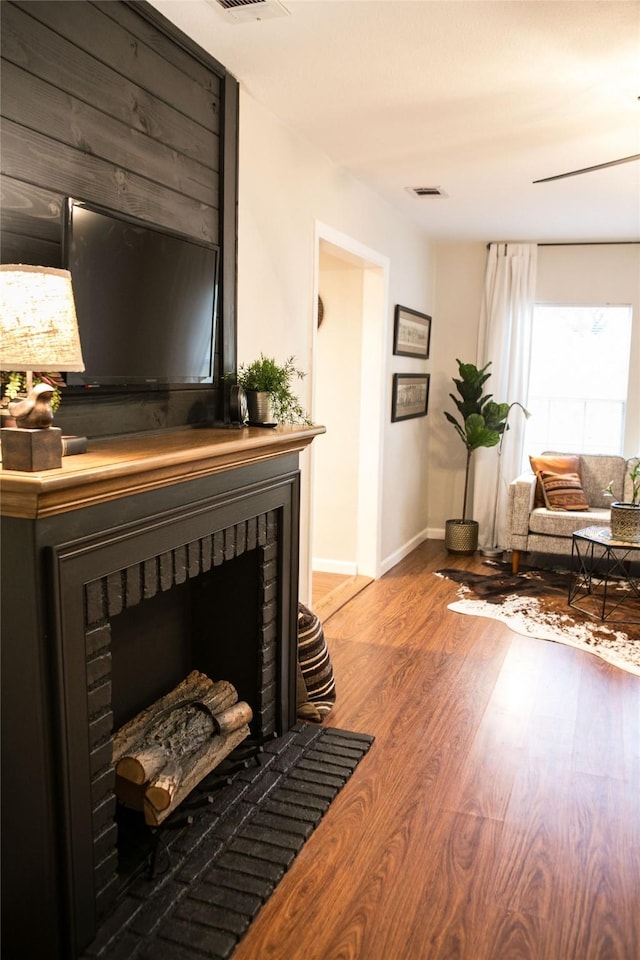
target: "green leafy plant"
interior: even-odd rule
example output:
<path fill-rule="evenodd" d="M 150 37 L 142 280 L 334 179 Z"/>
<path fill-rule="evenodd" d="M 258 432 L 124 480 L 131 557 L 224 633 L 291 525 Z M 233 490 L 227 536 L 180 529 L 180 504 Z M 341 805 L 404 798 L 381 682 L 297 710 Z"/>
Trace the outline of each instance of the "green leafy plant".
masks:
<path fill-rule="evenodd" d="M 630 503 L 636 506 L 640 506 L 640 457 L 636 457 L 634 467 L 629 471 L 629 476 L 632 482 L 632 497 Z M 608 496 L 614 497 L 615 495 L 613 489 L 613 481 L 610 481 L 604 492 Z"/>
<path fill-rule="evenodd" d="M 446 410 L 443 415 L 453 426 L 466 449 L 467 454 L 462 518 L 466 519 L 471 458 L 474 451 L 480 447 L 492 447 L 498 444 L 504 432 L 510 407 L 509 403 L 497 403 L 493 401 L 492 394 L 483 394 L 484 383 L 490 378 L 489 363 L 479 370 L 475 365 L 458 360 L 459 378 L 452 378 L 459 395 L 449 394 L 455 405 L 459 415 L 458 419 Z"/>
<path fill-rule="evenodd" d="M 237 372 L 237 382 L 246 390 L 271 394 L 274 417 L 280 422 L 311 424 L 311 420 L 293 391 L 293 380 L 304 378 L 305 374 L 297 367 L 295 357 L 291 355 L 283 364 L 279 364 L 272 358 L 260 354 L 259 358 L 247 365 L 241 364 Z"/>

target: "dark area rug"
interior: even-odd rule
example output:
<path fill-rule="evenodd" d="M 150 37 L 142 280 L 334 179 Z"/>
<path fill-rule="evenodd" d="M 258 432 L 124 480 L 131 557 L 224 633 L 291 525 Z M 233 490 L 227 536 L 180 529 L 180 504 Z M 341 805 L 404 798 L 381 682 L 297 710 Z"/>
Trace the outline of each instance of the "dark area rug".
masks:
<path fill-rule="evenodd" d="M 214 772 L 153 835 L 143 872 L 130 886 L 84 956 L 104 960 L 217 960 L 231 957 L 239 941 L 337 795 L 373 742 L 373 736 L 299 723 L 284 736 L 269 742 L 251 757 L 241 760 L 242 747 Z"/>
<path fill-rule="evenodd" d="M 583 610 L 568 605 L 571 571 L 563 568 L 523 567 L 517 575 L 513 575 L 509 564 L 499 561 L 485 561 L 486 574 L 452 568 L 442 569 L 435 574 L 459 583 L 458 599 L 447 606 L 454 612 L 500 620 L 515 632 L 538 639 L 562 643 L 583 649 L 629 672 L 640 675 L 640 623 L 602 621 L 593 613 L 600 610 L 600 599 L 589 595 L 575 598 Z M 640 604 L 626 583 L 613 581 L 608 584 L 607 609 L 613 609 L 615 617 L 640 620 Z"/>

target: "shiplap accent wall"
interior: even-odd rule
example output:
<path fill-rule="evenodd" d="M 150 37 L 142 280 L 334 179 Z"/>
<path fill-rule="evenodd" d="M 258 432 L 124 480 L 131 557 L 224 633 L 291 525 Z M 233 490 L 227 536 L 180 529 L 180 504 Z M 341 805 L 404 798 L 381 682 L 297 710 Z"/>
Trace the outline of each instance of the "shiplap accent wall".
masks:
<path fill-rule="evenodd" d="M 235 272 L 237 173 L 237 83 L 224 69 L 144 2 L 29 0 L 2 3 L 1 135 L 2 139 L 0 180 L 2 212 L 0 253 L 2 261 L 61 266 L 62 212 L 65 196 L 82 199 L 221 246 L 222 253 L 221 317 L 216 344 L 216 377 L 235 366 Z M 221 399 L 212 387 L 147 391 L 134 397 L 123 393 L 85 399 L 80 388 L 68 389 L 56 421 L 66 431 L 92 436 L 175 425 L 222 415 Z"/>

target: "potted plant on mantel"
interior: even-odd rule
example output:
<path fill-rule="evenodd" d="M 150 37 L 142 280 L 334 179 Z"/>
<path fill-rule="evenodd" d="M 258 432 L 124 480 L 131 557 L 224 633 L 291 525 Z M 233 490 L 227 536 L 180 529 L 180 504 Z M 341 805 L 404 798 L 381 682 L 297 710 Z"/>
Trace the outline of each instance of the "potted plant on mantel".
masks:
<path fill-rule="evenodd" d="M 629 473 L 632 485 L 632 494 L 631 501 L 613 501 L 611 505 L 611 539 L 634 543 L 640 542 L 640 457 L 636 457 L 634 465 Z M 611 481 L 605 491 L 608 496 L 615 496 L 612 486 L 614 481 Z"/>
<path fill-rule="evenodd" d="M 296 367 L 295 356 L 290 356 L 283 364 L 279 364 L 272 358 L 261 355 L 249 365 L 241 364 L 237 373 L 237 383 L 246 391 L 249 423 L 274 426 L 278 423 L 299 423 L 310 425 L 311 421 L 293 390 L 293 378 L 301 379 L 306 375 Z"/>
<path fill-rule="evenodd" d="M 490 376 L 488 363 L 479 371 L 475 365 L 457 360 L 460 378 L 453 377 L 459 396 L 449 393 L 460 415 L 460 421 L 446 410 L 443 415 L 454 427 L 466 449 L 466 465 L 462 517 L 458 519 L 448 519 L 445 524 L 445 548 L 452 553 L 472 554 L 478 548 L 478 522 L 467 517 L 467 508 L 471 459 L 473 453 L 477 448 L 497 446 L 504 431 L 509 411 L 509 404 L 493 402 L 491 394 L 483 395 L 483 386 Z"/>

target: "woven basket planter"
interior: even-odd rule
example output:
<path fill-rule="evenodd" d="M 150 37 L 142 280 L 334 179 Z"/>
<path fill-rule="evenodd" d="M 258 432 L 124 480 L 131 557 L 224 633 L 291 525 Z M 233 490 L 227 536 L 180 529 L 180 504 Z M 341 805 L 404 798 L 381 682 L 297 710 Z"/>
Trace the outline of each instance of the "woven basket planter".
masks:
<path fill-rule="evenodd" d="M 636 543 L 640 542 L 640 504 L 618 502 L 614 502 L 611 507 L 611 535 L 613 539 L 632 543 Z"/>
<path fill-rule="evenodd" d="M 446 520 L 445 527 L 445 547 L 449 553 L 472 554 L 476 551 L 478 544 L 478 537 L 479 525 L 477 521 L 472 520 L 454 519 Z"/>

